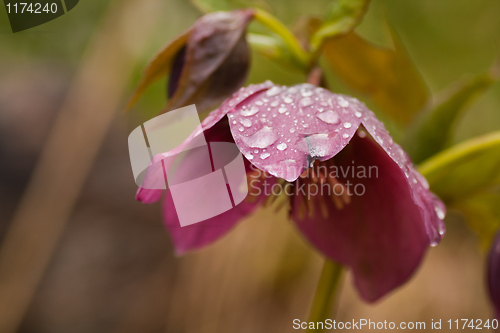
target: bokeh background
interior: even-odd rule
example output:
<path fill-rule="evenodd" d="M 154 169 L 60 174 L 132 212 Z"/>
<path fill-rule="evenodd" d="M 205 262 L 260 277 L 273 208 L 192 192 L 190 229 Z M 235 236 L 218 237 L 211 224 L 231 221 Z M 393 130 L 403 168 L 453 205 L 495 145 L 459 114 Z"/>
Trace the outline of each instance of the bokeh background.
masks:
<path fill-rule="evenodd" d="M 3 315 L 0 319 L 20 317 L 14 331 L 26 333 L 191 332 L 290 332 L 294 318 L 305 320 L 322 264 L 322 257 L 303 240 L 283 212 L 277 214 L 271 209 L 262 210 L 245 220 L 221 241 L 202 251 L 176 258 L 162 222 L 160 204 L 146 206 L 133 200 L 136 188 L 129 163 L 127 137 L 131 130 L 157 113 L 165 103 L 165 82 L 156 83 L 128 114 L 121 111 L 145 64 L 160 47 L 190 26 L 201 13 L 187 1 L 179 0 L 86 0 L 62 17 L 41 26 L 15 34 L 11 32 L 4 7 L 0 8 L 0 241 L 7 242 L 10 227 L 24 216 L 23 224 L 10 251 L 27 259 L 16 280 L 33 286 L 33 293 L 18 289 L 29 300 L 14 307 L 0 295 L 0 314 L 21 308 L 21 314 Z M 488 70 L 500 53 L 500 2 L 496 0 L 423 0 L 417 1 L 373 0 L 364 20 L 356 31 L 373 43 L 388 46 L 387 22 L 394 26 L 433 95 L 439 98 L 460 81 Z M 369 319 L 376 321 L 419 321 L 493 318 L 484 284 L 484 250 L 459 214 L 451 212 L 446 220 L 448 232 L 442 243 L 429 251 L 419 271 L 406 285 L 372 306 L 362 303 L 353 288 L 350 273 L 345 274 L 337 316 L 338 320 Z M 500 84 L 496 83 L 469 106 L 456 125 L 455 142 L 500 129 Z M 329 4 L 327 0 L 268 0 L 272 12 L 291 27 L 305 14 L 322 15 Z M 282 85 L 304 82 L 304 76 L 284 68 L 254 53 L 248 84 L 269 79 Z M 45 213 L 38 216 L 23 215 L 27 193 L 45 193 L 55 199 L 40 207 Z M 371 105 L 365 96 L 357 95 L 333 76 L 329 75 L 330 85 L 337 91 L 352 94 Z M 44 179 L 32 178 L 42 155 L 49 168 Z M 402 134 L 390 121 L 387 125 L 397 140 Z M 48 144 L 61 154 L 49 154 Z M 70 211 L 52 215 L 68 206 Z M 46 253 L 48 259 L 44 261 L 37 256 Z M 57 181 L 57 175 L 66 177 L 62 183 Z"/>

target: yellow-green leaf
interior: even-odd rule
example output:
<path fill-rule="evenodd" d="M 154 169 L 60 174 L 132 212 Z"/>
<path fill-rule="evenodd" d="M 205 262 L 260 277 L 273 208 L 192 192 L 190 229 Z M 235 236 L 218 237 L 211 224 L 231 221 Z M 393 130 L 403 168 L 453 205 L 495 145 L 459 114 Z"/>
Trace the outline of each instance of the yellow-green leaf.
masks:
<path fill-rule="evenodd" d="M 406 141 L 405 148 L 416 164 L 435 154 L 445 148 L 450 140 L 454 123 L 465 108 L 492 84 L 496 79 L 494 73 L 490 72 L 481 74 L 474 78 L 464 83 L 452 94 L 446 99 L 428 112 L 419 120 L 411 131 Z"/>
<path fill-rule="evenodd" d="M 500 184 L 500 130 L 486 135 L 466 141 L 453 147 L 443 151 L 422 163 L 419 167 L 419 171 L 425 176 L 429 183 L 431 190 L 441 198 L 446 204 L 452 204 L 471 197 L 488 189 L 496 185 Z"/>
<path fill-rule="evenodd" d="M 240 8 L 262 8 L 268 10 L 270 9 L 270 5 L 266 1 L 262 0 L 190 0 L 193 5 L 203 12 L 206 13 L 217 11 L 228 11 Z"/>
<path fill-rule="evenodd" d="M 402 124 L 408 124 L 417 112 L 421 110 L 428 100 L 429 96 L 429 91 L 421 76 L 413 64 L 408 54 L 396 33 L 391 30 L 394 49 L 385 48 L 374 45 L 353 32 L 347 34 L 338 38 L 330 39 L 325 42 L 324 55 L 329 65 L 341 80 L 356 91 L 366 94 L 386 113 Z"/>
<path fill-rule="evenodd" d="M 500 196 L 498 193 L 490 192 L 484 192 L 461 201 L 453 205 L 453 208 L 460 210 L 464 215 L 470 228 L 478 235 L 483 249 L 488 249 L 496 233 L 500 227 Z"/>
<path fill-rule="evenodd" d="M 319 47 L 325 39 L 347 33 L 351 31 L 359 24 L 367 9 L 370 1 L 368 0 L 334 0 L 330 9 L 324 21 L 320 27 L 312 37 L 311 42 L 313 50 Z"/>

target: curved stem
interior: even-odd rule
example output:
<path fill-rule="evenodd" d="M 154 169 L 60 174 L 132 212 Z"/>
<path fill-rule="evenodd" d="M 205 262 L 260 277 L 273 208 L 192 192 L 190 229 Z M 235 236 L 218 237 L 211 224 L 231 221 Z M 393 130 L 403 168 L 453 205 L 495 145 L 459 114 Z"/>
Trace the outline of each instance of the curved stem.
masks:
<path fill-rule="evenodd" d="M 307 52 L 302 48 L 297 40 L 291 31 L 281 22 L 275 17 L 269 13 L 263 10 L 259 9 L 254 9 L 254 17 L 256 21 L 257 21 L 282 38 L 286 46 L 290 52 L 294 57 L 300 66 L 304 68 L 308 68 L 309 64 L 309 56 Z"/>
<path fill-rule="evenodd" d="M 328 317 L 331 312 L 336 299 L 338 289 L 339 289 L 342 272 L 343 270 L 341 265 L 326 258 L 325 261 L 318 284 L 314 298 L 310 309 L 309 320 L 311 322 L 317 322 L 321 321 L 324 322 Z M 322 329 L 317 329 L 312 331 L 313 332 L 319 333 L 323 331 Z"/>

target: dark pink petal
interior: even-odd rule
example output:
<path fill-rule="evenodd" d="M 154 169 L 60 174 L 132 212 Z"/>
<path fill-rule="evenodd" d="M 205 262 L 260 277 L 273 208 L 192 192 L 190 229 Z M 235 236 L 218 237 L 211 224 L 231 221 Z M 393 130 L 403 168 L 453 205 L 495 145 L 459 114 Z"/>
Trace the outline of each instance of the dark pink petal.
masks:
<path fill-rule="evenodd" d="M 498 232 L 490 250 L 488 258 L 487 269 L 487 274 L 489 294 L 494 306 L 497 318 L 500 320 L 500 232 Z"/>
<path fill-rule="evenodd" d="M 349 170 L 345 175 L 340 174 L 338 179 L 344 184 L 351 183 L 351 202 L 340 209 L 335 208 L 328 197 L 324 198 L 328 209 L 328 218 L 321 217 L 318 198 L 312 198 L 316 208 L 314 217 L 300 217 L 298 213 L 299 195 L 295 197 L 293 215 L 298 227 L 312 244 L 329 257 L 351 268 L 356 286 L 363 299 L 373 302 L 407 281 L 417 268 L 428 245 L 429 239 L 426 232 L 420 207 L 414 202 L 412 190 L 404 173 L 382 148 L 368 136 L 362 137 L 355 135 L 347 147 L 333 159 L 338 170 Z M 358 173 L 361 166 L 365 167 L 367 178 Z M 374 166 L 372 173 L 368 178 L 369 168 Z M 354 177 L 351 168 L 356 167 Z"/>
<path fill-rule="evenodd" d="M 392 138 L 385 128 L 382 122 L 377 119 L 372 111 L 360 108 L 363 114 L 362 123 L 373 138 L 388 155 L 399 167 L 404 174 L 411 189 L 412 198 L 419 208 L 430 241 L 430 245 L 434 246 L 437 245 L 445 234 L 445 225 L 443 221 L 446 214 L 446 208 L 442 201 L 429 190 L 429 185 L 427 181 L 414 167 L 409 157 L 398 144 L 394 143 Z"/>
<path fill-rule="evenodd" d="M 313 159 L 317 159 L 321 161 L 327 160 L 336 155 L 349 141 L 354 134 L 360 123 L 361 113 L 354 110 L 356 104 L 362 106 L 360 102 L 343 95 L 334 94 L 324 89 L 307 84 L 290 87 L 275 85 L 265 91 L 257 92 L 240 103 L 228 114 L 232 133 L 236 143 L 245 156 L 258 168 L 266 171 L 275 176 L 291 182 L 295 180 L 310 164 Z"/>
<path fill-rule="evenodd" d="M 177 254 L 180 255 L 188 251 L 199 249 L 216 241 L 222 237 L 241 221 L 245 217 L 261 206 L 263 201 L 266 196 L 263 190 L 257 197 L 252 198 L 248 197 L 234 208 L 219 215 L 199 223 L 181 227 L 175 209 L 170 191 L 168 189 L 163 207 L 164 222 L 168 230 Z M 269 178 L 264 181 L 271 185 L 275 183 L 275 178 Z M 261 186 L 261 181 L 255 179 L 253 186 L 257 187 Z"/>

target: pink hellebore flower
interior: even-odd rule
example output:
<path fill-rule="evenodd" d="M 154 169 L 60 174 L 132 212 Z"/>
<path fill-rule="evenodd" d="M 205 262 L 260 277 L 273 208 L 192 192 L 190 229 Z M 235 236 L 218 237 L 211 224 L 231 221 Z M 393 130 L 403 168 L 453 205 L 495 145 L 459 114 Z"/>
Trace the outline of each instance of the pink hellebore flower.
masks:
<path fill-rule="evenodd" d="M 495 308 L 495 312 L 496 316 L 500 319 L 500 230 L 497 234 L 495 239 L 490 250 L 488 258 L 487 271 L 488 287 L 491 299 Z"/>
<path fill-rule="evenodd" d="M 406 153 L 395 143 L 382 124 L 364 104 L 353 98 L 333 93 L 307 83 L 290 87 L 281 86 L 268 82 L 242 88 L 204 119 L 200 130 L 191 137 L 204 133 L 207 141 L 234 141 L 246 159 L 250 187 L 253 191 L 249 198 L 232 210 L 200 223 L 180 228 L 169 190 L 165 197 L 164 218 L 178 253 L 199 248 L 213 242 L 230 230 L 240 219 L 263 203 L 266 196 L 275 196 L 264 185 L 285 184 L 285 191 L 290 197 L 290 216 L 307 240 L 326 256 L 352 269 L 355 284 L 362 298 L 370 302 L 377 300 L 409 279 L 419 264 L 428 246 L 438 244 L 444 234 L 445 205 L 429 190 L 426 179 L 416 171 Z M 143 202 L 154 202 L 160 198 L 159 190 L 138 189 L 137 199 Z M 327 191 L 303 191 L 315 184 L 317 189 L 326 187 Z"/>

